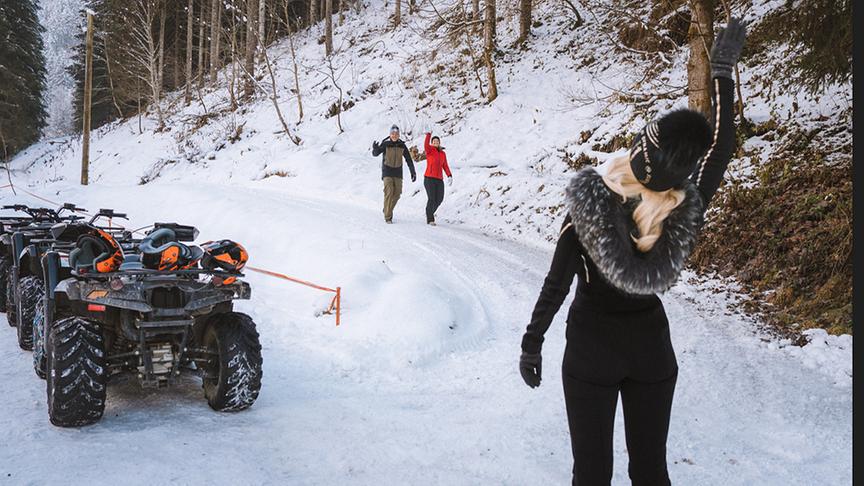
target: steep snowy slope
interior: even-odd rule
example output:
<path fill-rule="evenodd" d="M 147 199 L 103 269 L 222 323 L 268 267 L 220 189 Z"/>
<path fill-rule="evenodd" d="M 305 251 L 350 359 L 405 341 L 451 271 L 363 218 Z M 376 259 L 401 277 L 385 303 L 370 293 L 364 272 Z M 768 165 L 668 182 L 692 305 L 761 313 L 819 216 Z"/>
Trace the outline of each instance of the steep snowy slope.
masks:
<path fill-rule="evenodd" d="M 360 19 L 351 13 L 336 31 L 333 65 L 350 108 L 342 114 L 343 134 L 326 112 L 339 96 L 321 61 L 320 27 L 296 36 L 305 117 L 298 126 L 288 44 L 272 45 L 282 112 L 303 142 L 298 148 L 285 136 L 267 96 L 230 112 L 223 70 L 219 85 L 185 108 L 176 93 L 166 100 L 169 130 L 156 134 L 150 117 L 113 124 L 94 133 L 90 188 L 79 187 L 80 142 L 73 138 L 50 140 L 33 147 L 11 162 L 15 184 L 49 199 L 75 201 L 88 208 L 112 207 L 130 212 L 133 228 L 164 219 L 197 225 L 203 239 L 228 236 L 246 244 L 254 265 L 345 289 L 344 325 L 335 329 L 331 317 L 319 316 L 328 296 L 252 273 L 253 300 L 240 306 L 258 321 L 264 345 L 264 386 L 259 402 L 246 414 L 214 415 L 202 399 L 198 382 L 167 392 L 143 392 L 133 383 L 115 384 L 103 423 L 74 432 L 50 427 L 44 407 L 44 384 L 31 373 L 29 357 L 16 349 L 12 332 L 0 332 L 1 389 L 10 397 L 0 408 L 0 427 L 12 437 L 0 445 L 0 475 L 15 483 L 90 482 L 94 483 L 405 484 L 566 484 L 571 460 L 558 364 L 563 351 L 564 312 L 557 317 L 547 341 L 543 387 L 532 391 L 522 383 L 516 368 L 520 338 L 551 257 L 550 237 L 557 233 L 563 187 L 582 155 L 602 161 L 614 154 L 612 138 L 640 127 L 647 116 L 685 101 L 659 97 L 638 113 L 615 97 L 651 87 L 636 84 L 644 73 L 607 55 L 615 47 L 589 23 L 574 35 L 557 6 L 540 2 L 534 49 L 522 52 L 508 49 L 498 68 L 499 100 L 485 105 L 461 49 L 431 41 L 427 28 L 433 12 L 408 17 L 405 27 L 393 32 L 381 1 L 374 0 Z M 672 480 L 679 484 L 849 484 L 851 480 L 851 336 L 819 338 L 803 349 L 761 335 L 752 321 L 727 311 L 725 295 L 685 281 L 665 296 L 681 372 L 668 448 Z M 425 197 L 421 182 L 406 184 L 393 227 L 382 224 L 380 162 L 369 150 L 396 122 L 410 145 L 421 145 L 425 127 L 442 135 L 454 173 L 435 229 L 423 224 Z M 844 101 L 842 89 L 831 106 L 797 95 L 769 103 L 747 84 L 748 116 L 758 122 L 796 102 L 801 113 L 830 115 Z M 616 440 L 616 484 L 626 481 L 626 452 L 619 413 Z M 658 76 L 672 85 L 683 80 L 684 59 L 671 59 Z M 511 20 L 499 25 L 502 46 L 515 39 Z M 39 201 L 2 189 L 0 203 Z M 130 478 L 128 463 L 139 462 L 142 473 Z M 44 450 L 53 450 L 51 468 L 44 467 Z M 743 67 L 745 81 L 759 71 Z M 99 471 L 78 466 L 99 463 Z"/>

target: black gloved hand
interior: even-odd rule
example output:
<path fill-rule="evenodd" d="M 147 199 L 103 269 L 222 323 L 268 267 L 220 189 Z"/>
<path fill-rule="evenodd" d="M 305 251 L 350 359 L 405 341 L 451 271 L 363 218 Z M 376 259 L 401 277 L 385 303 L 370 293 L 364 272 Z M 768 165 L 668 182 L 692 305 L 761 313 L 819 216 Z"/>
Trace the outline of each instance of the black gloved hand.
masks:
<path fill-rule="evenodd" d="M 416 173 L 412 173 L 411 176 L 411 178 L 412 182 L 416 182 Z"/>
<path fill-rule="evenodd" d="M 732 71 L 740 56 L 744 45 L 746 33 L 746 28 L 738 18 L 732 17 L 728 23 L 726 28 L 719 31 L 717 35 L 710 55 L 711 71 L 712 77 L 722 77 L 732 79 Z"/>
<path fill-rule="evenodd" d="M 373 141 L 373 150 L 378 151 L 380 147 L 380 145 L 378 141 Z"/>
<path fill-rule="evenodd" d="M 526 384 L 532 388 L 539 387 L 541 380 L 541 376 L 542 358 L 539 352 L 534 354 L 524 352 L 521 354 L 519 366 L 521 375 Z"/>

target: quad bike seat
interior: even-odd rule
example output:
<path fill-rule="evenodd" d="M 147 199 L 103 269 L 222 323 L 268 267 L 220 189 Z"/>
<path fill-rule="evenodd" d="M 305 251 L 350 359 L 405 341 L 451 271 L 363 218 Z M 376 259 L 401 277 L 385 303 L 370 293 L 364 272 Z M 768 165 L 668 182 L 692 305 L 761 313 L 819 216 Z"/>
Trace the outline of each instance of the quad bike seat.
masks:
<path fill-rule="evenodd" d="M 120 271 L 127 270 L 139 270 L 144 268 L 139 255 L 126 255 L 123 262 L 120 266 Z"/>

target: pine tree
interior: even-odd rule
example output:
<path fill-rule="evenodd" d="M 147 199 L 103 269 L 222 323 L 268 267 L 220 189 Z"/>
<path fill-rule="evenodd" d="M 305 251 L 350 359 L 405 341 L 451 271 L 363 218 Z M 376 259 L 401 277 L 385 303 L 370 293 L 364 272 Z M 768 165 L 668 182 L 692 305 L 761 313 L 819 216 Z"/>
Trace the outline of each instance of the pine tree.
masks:
<path fill-rule="evenodd" d="M 35 0 L 3 0 L 0 4 L 0 156 L 10 156 L 38 140 L 46 123 L 47 114 L 43 102 L 46 85 L 45 81 L 46 71 L 41 34 L 43 30 L 38 19 L 38 8 Z"/>

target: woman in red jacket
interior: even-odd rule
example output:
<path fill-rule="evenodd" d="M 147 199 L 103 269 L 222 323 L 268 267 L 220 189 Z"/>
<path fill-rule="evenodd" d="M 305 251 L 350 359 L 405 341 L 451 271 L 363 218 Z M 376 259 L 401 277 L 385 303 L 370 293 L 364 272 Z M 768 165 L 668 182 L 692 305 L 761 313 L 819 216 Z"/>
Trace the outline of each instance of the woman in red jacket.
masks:
<path fill-rule="evenodd" d="M 424 176 L 424 185 L 427 195 L 427 204 L 426 208 L 427 224 L 436 225 L 434 215 L 444 198 L 444 187 L 442 171 L 448 176 L 448 183 L 452 183 L 452 175 L 447 162 L 447 158 L 444 149 L 440 144 L 440 138 L 436 136 L 432 137 L 431 133 L 426 132 L 424 147 L 426 156 L 427 166 Z"/>

